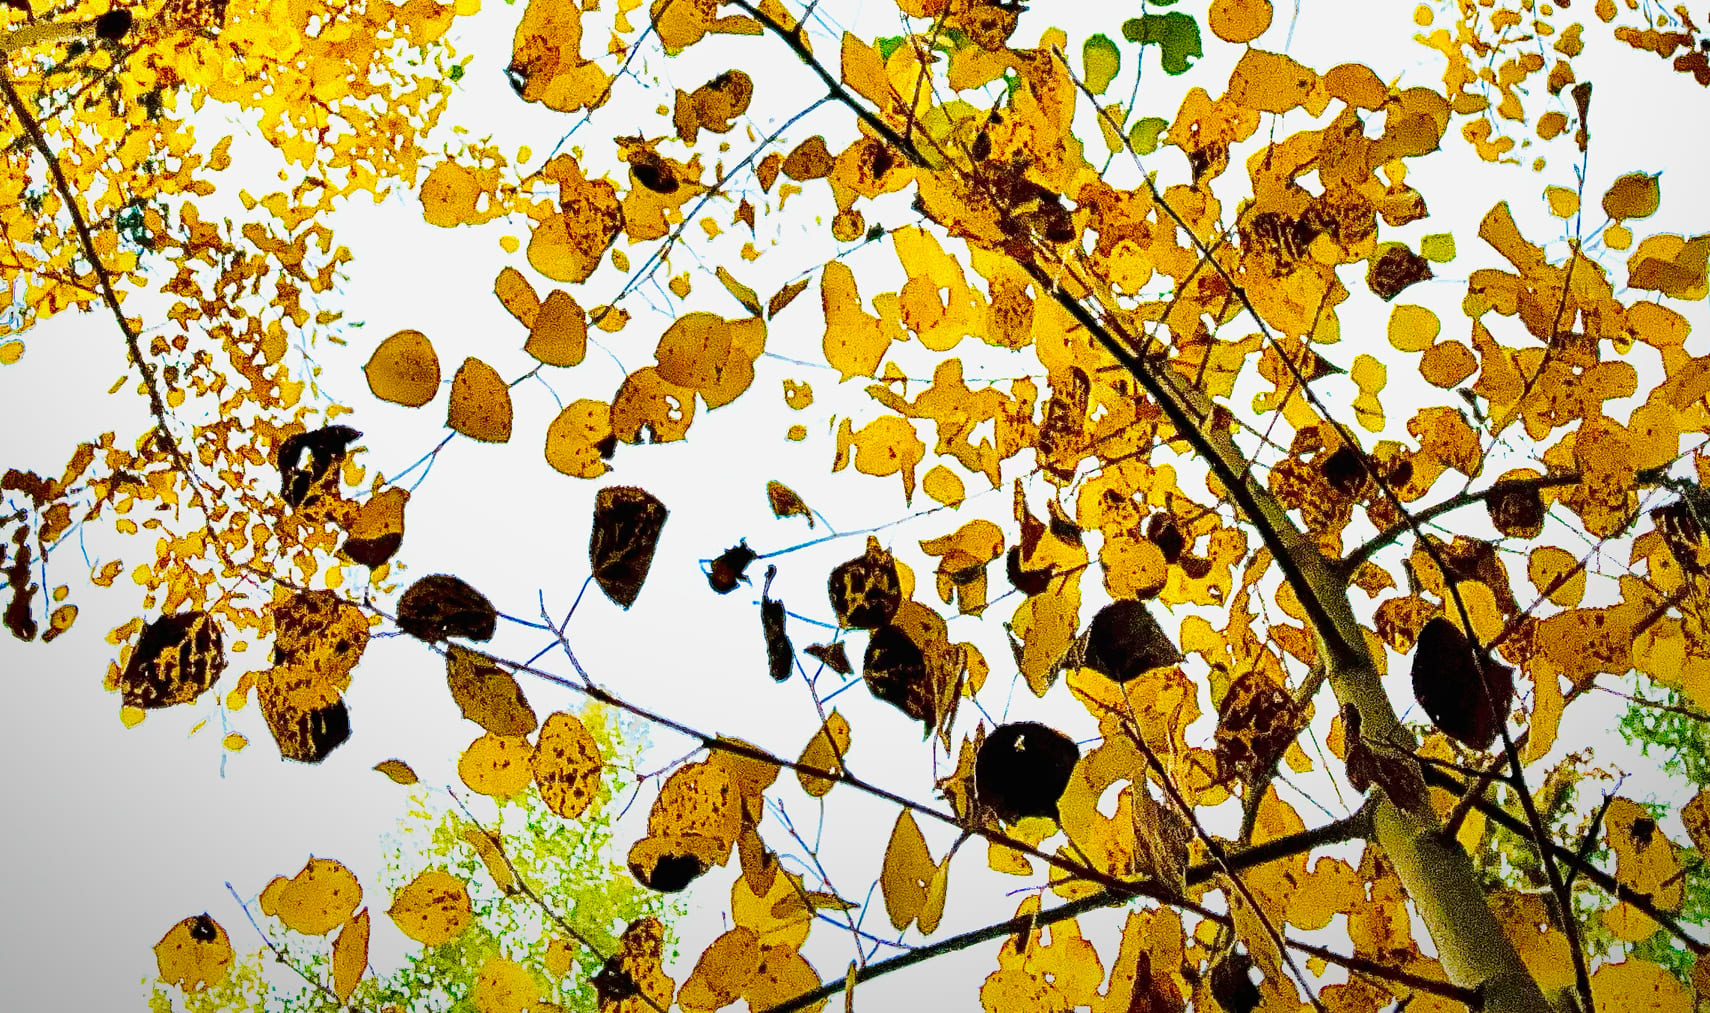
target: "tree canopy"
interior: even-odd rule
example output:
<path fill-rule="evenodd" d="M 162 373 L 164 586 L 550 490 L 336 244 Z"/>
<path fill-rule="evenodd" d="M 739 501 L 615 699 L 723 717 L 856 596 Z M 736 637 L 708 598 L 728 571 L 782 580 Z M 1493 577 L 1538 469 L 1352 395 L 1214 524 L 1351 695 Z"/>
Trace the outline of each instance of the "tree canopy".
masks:
<path fill-rule="evenodd" d="M 547 895 L 518 887 L 529 918 L 471 923 L 472 858 L 390 885 L 390 926 L 431 955 L 459 946 L 466 975 L 432 979 L 448 1005 L 492 1013 L 584 1000 L 611 1011 L 817 1010 L 971 949 L 986 962 L 954 989 L 989 1010 L 1595 1010 L 1682 1013 L 1710 995 L 1705 929 L 1710 788 L 1676 811 L 1661 802 L 1669 775 L 1699 776 L 1710 704 L 1710 352 L 1702 348 L 1710 232 L 1678 177 L 1611 138 L 1662 97 L 1683 123 L 1705 105 L 1710 41 L 1685 5 L 1430 0 L 1400 19 L 1344 4 L 1331 13 L 1410 35 L 1408 62 L 1356 33 L 1296 39 L 1296 22 L 1325 12 L 1227 0 L 1088 14 L 1000 0 L 900 0 L 882 13 L 784 0 L 534 0 L 482 12 L 479 1 L 12 3 L 0 15 L 4 233 L 0 384 L 31 382 L 31 330 L 71 310 L 98 314 L 129 365 L 110 393 L 141 400 L 146 428 L 88 435 L 64 464 L 0 477 L 7 629 L 21 642 L 65 635 L 91 585 L 135 584 L 138 614 L 110 631 L 106 683 L 127 726 L 173 707 L 235 723 L 226 748 L 268 738 L 305 778 L 364 727 L 347 698 L 376 637 L 407 636 L 447 687 L 392 705 L 452 709 L 474 724 L 454 790 L 525 805 L 529 823 L 468 838 L 498 888 L 530 838 L 567 826 L 602 840 L 617 758 L 581 717 L 584 702 L 647 723 L 673 761 L 636 779 L 632 818 L 610 817 L 624 886 L 718 905 L 712 929 L 671 954 L 660 910 L 621 892 L 622 924 L 571 930 Z M 343 314 L 354 256 L 333 229 L 358 195 L 504 250 L 490 282 L 473 255 L 419 282 L 487 305 L 493 327 L 446 335 L 401 286 L 381 335 Z M 260 890 L 260 913 L 327 944 L 303 968 L 329 1007 L 398 1001 L 366 963 L 371 919 L 348 867 L 314 856 Z M 155 948 L 162 978 L 188 1006 L 235 988 L 231 921 L 199 913 L 171 927 Z M 458 25 L 503 19 L 505 101 L 544 130 L 518 149 L 494 139 L 494 111 L 457 104 L 483 54 L 458 51 Z M 1575 716 L 1616 702 L 1655 766 L 1617 777 Z M 565 533 L 587 556 L 495 587 L 480 559 Z M 458 505 L 455 538 L 405 538 L 436 497 Z M 745 629 L 742 648 L 713 652 L 674 628 L 695 622 Z M 741 702 L 741 726 L 711 727 L 699 692 Z M 671 665 L 652 683 L 603 644 Z M 760 528 L 708 523 L 739 497 Z M 386 475 L 375 448 L 421 458 Z M 661 583 L 694 590 L 649 613 Z M 459 473 L 426 476 L 456 443 Z M 488 468 L 508 443 L 541 449 Z M 426 413 L 448 431 L 419 449 Z M 777 719 L 807 695 L 811 721 Z"/>

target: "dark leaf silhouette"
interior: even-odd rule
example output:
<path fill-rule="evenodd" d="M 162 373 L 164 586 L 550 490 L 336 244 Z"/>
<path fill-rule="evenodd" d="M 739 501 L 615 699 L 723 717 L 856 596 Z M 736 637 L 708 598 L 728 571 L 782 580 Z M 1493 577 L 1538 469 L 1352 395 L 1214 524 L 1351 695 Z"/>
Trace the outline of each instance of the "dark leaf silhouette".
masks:
<path fill-rule="evenodd" d="M 975 786 L 979 799 L 1003 820 L 1012 822 L 1028 816 L 1057 817 L 1057 806 L 1080 755 L 1078 746 L 1065 735 L 1045 725 L 1034 722 L 1017 722 L 999 726 L 982 742 L 975 763 Z"/>
<path fill-rule="evenodd" d="M 4 571 L 12 594 L 4 613 L 4 623 L 16 638 L 26 641 L 34 640 L 38 630 L 31 604 L 39 587 L 31 581 L 32 549 L 26 540 L 27 529 L 20 527 L 16 539 L 17 545 L 8 564 L 5 559 L 5 547 L 0 545 L 0 563 L 6 563 Z"/>
<path fill-rule="evenodd" d="M 349 444 L 361 436 L 360 432 L 348 426 L 337 425 L 292 435 L 284 440 L 279 448 L 277 465 L 281 475 L 282 497 L 292 508 L 303 505 L 343 461 Z"/>
<path fill-rule="evenodd" d="M 221 634 L 216 623 L 205 612 L 193 611 L 160 617 L 145 627 L 120 679 L 119 685 L 125 705 L 145 709 L 162 708 L 191 702 L 214 685 L 226 665 Z"/>
<path fill-rule="evenodd" d="M 490 640 L 495 631 L 497 612 L 488 599 L 461 579 L 451 575 L 436 574 L 419 579 L 406 590 L 398 605 L 397 626 L 407 634 L 428 642 L 437 642 L 454 636 L 479 641 Z"/>
<path fill-rule="evenodd" d="M 841 564 L 832 571 L 828 583 L 831 604 L 840 624 L 846 627 L 875 629 L 887 623 L 896 613 L 902 602 L 900 584 L 894 560 L 890 552 L 882 548 L 876 538 L 869 536 L 864 554 Z"/>
<path fill-rule="evenodd" d="M 1020 546 L 1011 546 L 1006 555 L 1006 576 L 1013 587 L 1030 597 L 1044 592 L 1049 584 L 1052 574 L 1051 569 L 1025 570 L 1022 566 L 1022 551 Z"/>
<path fill-rule="evenodd" d="M 1140 601 L 1120 600 L 1108 604 L 1097 613 L 1088 629 L 1082 664 L 1120 683 L 1132 680 L 1147 670 L 1173 665 L 1181 661 L 1181 655 L 1158 622 Z"/>
<path fill-rule="evenodd" d="M 804 652 L 820 661 L 837 674 L 846 676 L 852 674 L 852 668 L 847 656 L 844 644 L 841 640 L 830 644 L 811 644 L 804 648 Z"/>
<path fill-rule="evenodd" d="M 1210 969 L 1211 995 L 1226 1013 L 1252 1013 L 1262 1002 L 1261 992 L 1252 980 L 1253 960 L 1247 953 L 1231 950 Z"/>
<path fill-rule="evenodd" d="M 1507 487 L 1485 499 L 1486 508 L 1493 526 L 1504 535 L 1511 537 L 1533 538 L 1542 533 L 1546 511 L 1540 491 L 1534 486 L 1517 487 Z"/>
<path fill-rule="evenodd" d="M 1513 698 L 1512 670 L 1479 654 L 1463 632 L 1446 618 L 1437 617 L 1427 622 L 1418 639 L 1410 673 L 1415 697 L 1435 725 L 1446 734 L 1473 749 L 1488 749 L 1496 740 Z"/>
<path fill-rule="evenodd" d="M 1374 786 L 1381 788 L 1392 802 L 1405 809 L 1425 803 L 1427 795 L 1426 787 L 1417 761 L 1404 753 L 1382 748 L 1368 741 L 1362 734 L 1362 719 L 1356 704 L 1348 703 L 1343 706 L 1341 713 L 1347 745 L 1346 772 L 1349 783 L 1356 791 L 1363 792 Z"/>
<path fill-rule="evenodd" d="M 742 541 L 726 550 L 713 560 L 707 573 L 708 582 L 712 589 L 719 594 L 727 594 L 734 590 L 745 579 L 746 568 L 759 556 Z"/>
<path fill-rule="evenodd" d="M 405 508 L 410 494 L 402 488 L 392 487 L 379 492 L 363 503 L 349 527 L 347 536 L 340 551 L 354 562 L 373 568 L 383 565 L 393 557 L 400 547 L 404 533 Z"/>
<path fill-rule="evenodd" d="M 761 621 L 768 662 L 768 671 L 774 682 L 788 681 L 793 668 L 794 650 L 786 631 L 786 616 L 783 601 L 769 597 L 769 590 L 776 573 L 776 567 L 768 567 L 761 605 Z"/>
<path fill-rule="evenodd" d="M 668 511 L 661 501 L 638 487 L 612 486 L 600 490 L 595 499 L 589 554 L 594 579 L 609 599 L 626 609 L 634 604 L 647 577 Z"/>
<path fill-rule="evenodd" d="M 875 630 L 870 637 L 863 662 L 863 677 L 872 695 L 896 707 L 912 718 L 929 724 L 934 724 L 936 700 L 923 651 L 901 626 L 888 625 Z"/>
<path fill-rule="evenodd" d="M 1295 701 L 1286 688 L 1257 671 L 1241 674 L 1230 686 L 1219 707 L 1219 722 L 1216 734 L 1216 751 L 1220 774 L 1225 779 L 1238 776 L 1251 779 L 1269 769 L 1297 736 L 1305 722 L 1305 709 Z"/>
<path fill-rule="evenodd" d="M 320 763 L 350 736 L 349 714 L 343 699 L 336 699 L 329 704 L 311 709 L 300 709 L 293 706 L 289 696 L 282 694 L 274 696 L 265 693 L 261 695 L 262 713 L 284 758 L 302 763 Z"/>

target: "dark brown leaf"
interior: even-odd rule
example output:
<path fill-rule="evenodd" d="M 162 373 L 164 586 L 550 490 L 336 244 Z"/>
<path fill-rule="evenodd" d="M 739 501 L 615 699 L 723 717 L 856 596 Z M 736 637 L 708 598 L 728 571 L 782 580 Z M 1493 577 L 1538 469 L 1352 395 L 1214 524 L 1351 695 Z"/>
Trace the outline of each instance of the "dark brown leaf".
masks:
<path fill-rule="evenodd" d="M 1418 254 L 1400 244 L 1385 245 L 1372 260 L 1368 270 L 1367 283 L 1370 290 L 1386 302 L 1391 301 L 1405 289 L 1416 283 L 1433 277 L 1430 263 Z"/>
<path fill-rule="evenodd" d="M 1068 784 L 1072 772 L 1080 756 L 1079 748 L 1071 739 L 1050 727 L 1034 722 L 1017 722 L 999 726 L 981 744 L 975 763 L 975 786 L 980 802 L 989 807 L 1003 821 L 1012 822 L 1028 816 L 1058 817 L 1057 804 Z"/>
<path fill-rule="evenodd" d="M 590 561 L 594 578 L 608 598 L 625 609 L 634 604 L 647 577 L 668 512 L 663 503 L 646 491 L 636 487 L 614 486 L 601 489 L 596 496 L 589 550 Z"/>
<path fill-rule="evenodd" d="M 330 476 L 331 489 L 325 491 L 336 492 L 336 467 L 342 464 L 349 444 L 362 435 L 351 427 L 338 425 L 296 434 L 285 439 L 279 447 L 277 465 L 281 475 L 282 497 L 292 508 L 302 506 Z"/>
<path fill-rule="evenodd" d="M 1041 570 L 1023 570 L 1021 563 L 1023 549 L 1018 545 L 1010 547 L 1006 555 L 1006 576 L 1013 587 L 1030 597 L 1044 592 L 1049 584 L 1052 574 L 1049 568 Z"/>
<path fill-rule="evenodd" d="M 935 723 L 936 698 L 922 648 L 900 626 L 886 625 L 871 633 L 864 658 L 863 678 L 873 696 L 895 706 L 910 717 L 931 725 Z"/>
<path fill-rule="evenodd" d="M 260 708 L 284 759 L 307 763 L 319 763 L 349 738 L 350 730 L 348 710 L 343 700 L 338 699 L 325 706 L 312 709 L 298 709 L 290 706 L 288 697 L 262 694 Z"/>
<path fill-rule="evenodd" d="M 1216 737 L 1216 753 L 1221 778 L 1227 779 L 1239 776 L 1250 780 L 1269 770 L 1305 725 L 1305 709 L 1297 703 L 1285 688 L 1267 676 L 1256 672 L 1246 672 L 1234 680 L 1221 702 Z"/>
<path fill-rule="evenodd" d="M 1515 488 L 1505 488 L 1487 497 L 1485 503 L 1492 525 L 1505 536 L 1533 539 L 1543 531 L 1546 510 L 1539 490 L 1535 485 Z"/>
<path fill-rule="evenodd" d="M 431 643 L 455 636 L 477 641 L 489 641 L 495 632 L 497 612 L 487 598 L 461 579 L 451 575 L 436 574 L 419 579 L 407 589 L 399 602 L 396 624 L 405 633 Z"/>
<path fill-rule="evenodd" d="M 852 667 L 849 661 L 842 640 L 828 644 L 811 644 L 804 648 L 804 652 L 820 661 L 837 674 L 845 676 L 852 674 Z"/>
<path fill-rule="evenodd" d="M 768 568 L 763 593 L 761 607 L 762 630 L 768 659 L 768 672 L 775 682 L 787 681 L 791 675 L 794 663 L 794 650 L 786 631 L 786 614 L 783 602 L 769 597 L 769 590 L 776 573 L 776 566 Z"/>
<path fill-rule="evenodd" d="M 830 602 L 840 624 L 846 627 L 877 629 L 890 621 L 902 603 L 900 583 L 892 553 L 882 548 L 875 537 L 869 535 L 864 555 L 841 564 L 832 571 L 828 583 Z"/>
<path fill-rule="evenodd" d="M 145 627 L 120 679 L 119 685 L 125 706 L 154 709 L 192 702 L 215 684 L 226 664 L 220 631 L 211 617 L 199 610 L 160 617 Z"/>
<path fill-rule="evenodd" d="M 742 541 L 726 550 L 713 560 L 707 572 L 708 582 L 712 589 L 719 594 L 728 594 L 736 588 L 739 582 L 746 581 L 745 570 L 759 556 Z"/>
<path fill-rule="evenodd" d="M 1160 625 L 1141 602 L 1133 600 L 1119 600 L 1106 605 L 1097 613 L 1089 627 L 1081 664 L 1119 683 L 1130 681 L 1147 670 L 1174 665 L 1183 657 Z"/>
<path fill-rule="evenodd" d="M 1410 673 L 1415 697 L 1436 726 L 1447 735 L 1478 751 L 1488 749 L 1496 740 L 1513 698 L 1513 671 L 1478 652 L 1462 631 L 1447 619 L 1439 616 L 1430 620 L 1420 632 Z"/>
<path fill-rule="evenodd" d="M 1375 746 L 1361 735 L 1362 719 L 1356 704 L 1345 704 L 1341 713 L 1347 750 L 1346 757 L 1346 775 L 1351 786 L 1362 794 L 1374 785 L 1383 790 L 1389 799 L 1404 810 L 1414 810 L 1424 805 L 1427 799 L 1427 790 L 1417 761 L 1403 753 Z"/>
<path fill-rule="evenodd" d="M 28 527 L 20 527 L 15 538 L 16 547 L 4 571 L 12 594 L 4 613 L 4 624 L 18 640 L 29 641 L 34 639 L 38 630 L 31 604 L 39 586 L 31 582 L 32 572 L 31 566 L 32 552 L 28 540 Z M 0 563 L 5 561 L 5 547 L 0 545 Z"/>
<path fill-rule="evenodd" d="M 1252 980 L 1253 960 L 1248 954 L 1231 949 L 1210 970 L 1211 995 L 1226 1013 L 1252 1013 L 1261 1003 L 1263 998 L 1259 989 Z"/>

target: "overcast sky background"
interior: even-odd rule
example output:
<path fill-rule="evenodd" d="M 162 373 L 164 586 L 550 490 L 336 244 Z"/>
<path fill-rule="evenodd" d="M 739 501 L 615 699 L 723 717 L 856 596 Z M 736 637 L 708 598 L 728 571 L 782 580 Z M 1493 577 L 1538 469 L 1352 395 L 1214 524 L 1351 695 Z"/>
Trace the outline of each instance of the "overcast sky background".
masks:
<path fill-rule="evenodd" d="M 126 731 L 100 679 L 113 652 L 102 637 L 138 607 L 134 586 L 89 591 L 78 551 L 61 549 L 47 584 L 72 583 L 83 611 L 73 632 L 51 647 L 0 640 L 8 706 L 0 711 L 7 832 L 0 836 L 0 891 L 7 916 L 0 975 L 18 1009 L 124 1008 L 141 1002 L 155 970 L 150 946 L 178 919 L 208 910 L 244 953 L 260 944 L 222 883 L 252 899 L 272 875 L 295 873 L 310 854 L 339 859 L 359 874 L 376 915 L 389 904 L 376 877 L 407 791 L 368 768 L 392 756 L 411 762 L 425 783 L 457 786 L 456 757 L 478 731 L 456 715 L 437 656 L 406 638 L 373 640 L 348 693 L 354 735 L 318 769 L 281 762 L 255 707 L 225 715 L 220 699 L 247 665 L 234 661 L 219 691 Z M 732 407 L 698 415 L 686 444 L 619 449 L 613 474 L 595 483 L 565 478 L 544 464 L 540 444 L 560 399 L 609 398 L 626 369 L 648 362 L 670 302 L 645 288 L 623 303 L 637 318 L 575 368 L 517 390 L 513 440 L 503 447 L 453 439 L 411 501 L 403 557 L 411 574 L 457 572 L 510 614 L 535 619 L 540 596 L 560 616 L 584 581 L 591 497 L 605 483 L 641 484 L 672 508 L 646 590 L 628 614 L 590 590 L 568 633 L 595 679 L 639 704 L 795 757 L 817 724 L 801 680 L 777 687 L 765 678 L 755 588 L 718 598 L 708 590 L 696 563 L 743 538 L 763 553 L 827 533 L 769 515 L 763 491 L 768 478 L 791 483 L 838 533 L 886 524 L 934 505 L 921 493 L 905 507 L 897 479 L 829 473 L 836 416 L 873 417 L 861 381 L 838 386 L 835 372 L 790 361 L 818 359 L 822 326 L 815 284 L 774 323 L 752 390 Z M 351 205 L 334 224 L 356 256 L 340 296 L 349 346 L 317 348 L 328 396 L 355 407 L 367 466 L 395 475 L 441 439 L 445 398 L 413 411 L 371 397 L 359 369 L 380 338 L 407 327 L 432 337 L 447 378 L 466 354 L 479 355 L 509 377 L 525 372 L 524 333 L 490 294 L 493 275 L 524 257 L 502 252 L 500 236 L 528 237 L 520 225 L 443 230 L 424 225 L 415 199 L 397 194 L 379 206 Z M 76 442 L 106 427 L 134 435 L 145 423 L 136 398 L 104 393 L 125 368 L 120 339 L 104 315 L 59 318 L 30 336 L 24 361 L 0 371 L 0 464 L 57 473 Z M 1710 208 L 1702 191 L 1703 131 L 1685 127 L 1706 93 L 1648 56 L 1615 55 L 1596 79 L 1586 231 L 1607 182 L 1626 170 L 1663 171 L 1663 207 L 1649 231 L 1710 231 Z M 1404 298 L 1438 308 L 1450 336 L 1468 271 L 1495 262 L 1473 235 L 1484 209 L 1505 196 L 1529 238 L 1562 236 L 1541 202 L 1544 184 L 1574 185 L 1564 149 L 1544 172 L 1482 166 L 1451 136 L 1451 150 L 1409 167 L 1434 214 L 1384 239 L 1454 229 L 1461 256 Z M 1259 43 L 1320 69 L 1359 58 L 1404 84 L 1440 85 L 1437 60 L 1412 41 L 1411 5 L 1308 1 L 1290 37 L 1287 8 Z M 523 8 L 490 2 L 477 18 L 457 21 L 451 38 L 473 59 L 445 121 L 480 124 L 507 152 L 529 144 L 536 164 L 575 119 L 519 102 L 504 81 L 511 31 Z M 652 49 L 634 68 L 644 78 L 690 89 L 731 65 L 747 68 L 758 84 L 751 125 L 762 135 L 821 92 L 773 39 L 713 39 L 673 62 Z M 926 800 L 930 751 L 915 726 L 859 688 L 835 701 L 855 726 L 850 767 L 862 776 Z M 827 796 L 822 853 L 838 892 L 861 901 L 875 876 L 895 812 L 841 787 Z M 861 987 L 861 1002 L 971 1011 L 996 947 L 987 946 Z M 1009 916 L 1028 882 L 986 872 L 983 847 L 968 845 L 954 864 L 944 934 Z M 824 226 L 790 216 L 784 231 L 761 229 L 759 261 L 725 263 L 763 296 L 835 251 Z M 1005 523 L 1011 506 L 1007 484 L 994 494 L 970 480 L 966 505 L 885 528 L 880 537 L 916 569 L 922 601 L 932 601 L 931 566 L 915 544 L 981 515 Z M 1595 742 L 1599 760 L 1633 771 L 1625 792 L 1680 796 L 1610 733 L 1619 704 L 1594 698 L 1568 714 L 1563 743 Z M 854 535 L 781 557 L 775 592 L 796 612 L 827 618 L 824 583 L 828 568 L 862 550 Z M 1171 118 L 1188 83 L 1219 93 L 1239 50 L 1207 36 L 1204 66 L 1182 79 L 1165 78 L 1148 52 L 1140 113 Z M 1362 350 L 1391 363 L 1389 402 L 1413 368 L 1383 341 L 1383 310 L 1371 298 L 1343 310 L 1343 343 L 1325 354 L 1344 365 Z M 986 621 L 952 619 L 952 636 L 977 642 L 994 670 L 980 703 L 1001 719 L 1013 673 L 1001 627 L 1014 602 L 995 607 Z M 691 891 L 677 982 L 717 931 L 730 870 L 708 876 Z M 598 151 L 615 132 L 671 133 L 667 120 L 629 83 L 630 105 L 606 109 L 570 141 Z M 869 36 L 897 32 L 889 4 L 821 4 L 820 51 L 835 54 L 833 23 Z M 1052 3 L 1023 18 L 1019 43 L 1070 17 L 1071 53 L 1092 29 L 1117 37 L 1121 16 Z M 1020 687 L 1015 711 L 1088 736 L 1093 724 L 1060 686 L 1041 704 Z M 686 307 L 739 313 L 703 263 L 683 252 L 658 279 L 688 270 L 695 289 Z M 852 259 L 864 297 L 901 282 L 889 246 L 875 243 Z M 271 187 L 274 165 L 237 145 L 238 165 L 211 203 Z M 964 345 L 970 379 L 1038 372 L 1031 353 L 1001 357 Z M 840 975 L 849 955 L 848 936 L 822 924 L 808 950 L 822 976 Z M 854 134 L 844 111 L 825 107 L 789 134 L 792 141 L 823 130 L 834 152 Z M 774 793 L 805 834 L 816 826 L 820 808 L 784 778 Z M 502 624 L 494 653 L 526 658 L 544 645 L 538 632 Z M 783 378 L 811 381 L 817 401 L 799 414 L 782 405 Z M 537 712 L 580 705 L 568 692 L 525 684 Z M 587 307 L 616 289 L 619 275 L 608 265 L 577 298 Z M 376 959 L 405 945 L 387 919 L 374 919 Z M 650 757 L 662 764 L 688 747 L 660 732 Z M 236 129 L 211 111 L 200 131 L 207 144 Z M 1408 703 L 1403 659 L 1390 657 L 1397 706 Z M 230 755 L 219 743 L 228 728 L 251 738 L 249 749 Z M 949 828 L 922 825 L 935 856 L 953 839 Z M 1148 161 L 1173 181 L 1182 159 L 1171 150 Z M 1696 305 L 1690 349 L 1704 351 L 1704 304 Z M 891 934 L 876 892 L 866 928 Z M 1125 71 L 1110 94 L 1126 94 L 1135 48 L 1124 44 Z M 891 218 L 869 211 L 869 225 L 908 222 L 905 201 Z M 125 551 L 126 570 L 149 555 L 148 538 Z M 1410 412 L 1390 407 L 1391 435 L 1400 435 Z M 798 648 L 825 632 L 793 623 Z M 1108 961 L 1116 938 L 1088 927 Z M 800 421 L 810 438 L 790 444 L 783 431 Z M 903 365 L 917 376 L 920 349 L 907 347 Z M 776 824 L 767 833 L 774 848 L 790 843 Z M 1045 486 L 1033 482 L 1034 510 L 1042 510 Z M 750 149 L 735 133 L 731 163 Z M 1239 159 L 1224 179 L 1245 185 Z M 830 205 L 814 187 L 799 200 Z M 116 543 L 90 534 L 97 554 Z"/>

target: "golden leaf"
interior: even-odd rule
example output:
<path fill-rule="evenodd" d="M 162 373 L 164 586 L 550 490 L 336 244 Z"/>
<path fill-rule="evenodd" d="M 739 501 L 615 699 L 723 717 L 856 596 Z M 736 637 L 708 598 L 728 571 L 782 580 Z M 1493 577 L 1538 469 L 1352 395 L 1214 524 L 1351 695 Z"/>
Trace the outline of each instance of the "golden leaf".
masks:
<path fill-rule="evenodd" d="M 441 373 L 438 359 L 430 341 L 419 331 L 401 330 L 386 338 L 376 349 L 363 369 L 371 392 L 380 399 L 411 407 L 426 405 L 438 392 Z"/>
<path fill-rule="evenodd" d="M 487 734 L 477 739 L 463 752 L 458 763 L 458 772 L 461 780 L 472 790 L 485 795 L 503 798 L 515 796 L 527 789 L 533 778 L 531 763 L 534 749 L 525 738 Z"/>
<path fill-rule="evenodd" d="M 402 785 L 412 785 L 418 783 L 418 777 L 410 766 L 402 760 L 390 759 L 377 763 L 373 769 L 384 774 L 396 783 Z"/>
<path fill-rule="evenodd" d="M 448 645 L 446 656 L 447 681 L 453 698 L 466 718 L 480 725 L 489 733 L 499 736 L 525 736 L 537 727 L 537 718 L 512 674 L 497 666 L 486 656 L 458 645 Z"/>
<path fill-rule="evenodd" d="M 362 889 L 355 876 L 339 862 L 329 859 L 311 858 L 297 875 L 290 879 L 275 877 L 261 893 L 259 903 L 263 914 L 276 917 L 291 930 L 310 935 L 323 935 L 349 919 L 362 899 Z"/>
<path fill-rule="evenodd" d="M 827 717 L 823 726 L 809 741 L 797 761 L 800 765 L 837 774 L 843 773 L 843 758 L 847 756 L 851 741 L 851 729 L 847 720 L 835 708 Z M 797 771 L 797 776 L 803 790 L 811 796 L 821 797 L 828 793 L 837 782 L 831 779 Z"/>
<path fill-rule="evenodd" d="M 448 407 L 447 426 L 469 438 L 484 442 L 503 443 L 510 439 L 512 420 L 512 408 L 509 388 L 494 368 L 472 356 L 466 359 L 454 377 Z"/>
<path fill-rule="evenodd" d="M 187 992 L 199 992 L 224 980 L 235 957 L 228 937 L 220 925 L 205 913 L 187 918 L 173 926 L 154 947 L 159 977 L 165 982 L 182 988 Z"/>
<path fill-rule="evenodd" d="M 524 351 L 546 365 L 562 367 L 572 367 L 582 362 L 585 356 L 588 330 L 586 314 L 573 296 L 561 289 L 554 289 L 547 297 L 534 317 Z"/>
<path fill-rule="evenodd" d="M 480 1013 L 534 1013 L 541 996 L 538 984 L 526 968 L 498 954 L 491 954 L 484 961 L 478 973 L 471 995 L 474 1007 Z"/>
<path fill-rule="evenodd" d="M 576 716 L 562 712 L 550 714 L 541 730 L 533 759 L 532 772 L 543 802 L 560 817 L 573 820 L 586 811 L 597 795 L 603 770 L 603 762 L 597 743 Z"/>
<path fill-rule="evenodd" d="M 334 940 L 332 954 L 333 990 L 342 1002 L 348 1002 L 367 967 L 370 925 L 369 912 L 365 908 L 348 921 Z"/>
<path fill-rule="evenodd" d="M 419 874 L 399 892 L 387 913 L 403 934 L 415 941 L 429 947 L 440 946 L 458 937 L 469 925 L 473 917 L 465 881 L 444 871 L 428 870 Z"/>

